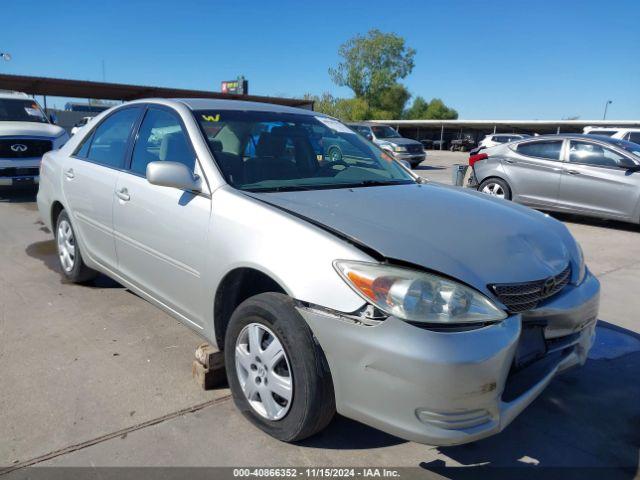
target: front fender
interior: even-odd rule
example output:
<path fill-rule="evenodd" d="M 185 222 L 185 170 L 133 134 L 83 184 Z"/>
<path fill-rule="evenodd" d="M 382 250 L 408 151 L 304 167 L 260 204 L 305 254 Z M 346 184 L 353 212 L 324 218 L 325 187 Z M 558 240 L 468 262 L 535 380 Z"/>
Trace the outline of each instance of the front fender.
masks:
<path fill-rule="evenodd" d="M 204 291 L 216 292 L 220 283 L 227 273 L 237 268 L 246 267 L 261 271 L 281 285 L 290 296 L 299 300 L 344 312 L 353 312 L 364 305 L 364 301 L 342 280 L 332 266 L 335 259 L 349 259 L 365 261 L 376 261 L 356 246 L 308 222 L 248 196 L 226 185 L 215 191 L 212 197 L 212 213 L 209 237 L 209 258 Z M 213 311 L 214 296 L 211 295 L 210 311 Z"/>

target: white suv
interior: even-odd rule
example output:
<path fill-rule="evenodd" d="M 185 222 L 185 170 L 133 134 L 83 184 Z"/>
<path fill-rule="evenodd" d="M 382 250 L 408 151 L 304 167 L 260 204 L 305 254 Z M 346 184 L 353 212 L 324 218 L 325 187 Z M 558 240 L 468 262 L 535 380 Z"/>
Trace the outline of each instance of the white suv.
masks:
<path fill-rule="evenodd" d="M 586 134 L 607 136 L 632 142 L 640 145 L 640 128 L 629 128 L 609 127 L 611 128 L 603 127 L 585 127 L 583 131 Z"/>
<path fill-rule="evenodd" d="M 39 169 L 42 156 L 50 150 L 60 148 L 69 138 L 67 132 L 62 128 L 51 123 L 40 106 L 34 99 L 23 93 L 0 91 L 0 186 L 32 185 L 39 183 Z"/>
<path fill-rule="evenodd" d="M 478 147 L 490 148 L 502 144 L 507 143 L 518 140 L 521 140 L 531 136 L 526 134 L 502 134 L 492 134 L 486 135 L 478 145 Z"/>

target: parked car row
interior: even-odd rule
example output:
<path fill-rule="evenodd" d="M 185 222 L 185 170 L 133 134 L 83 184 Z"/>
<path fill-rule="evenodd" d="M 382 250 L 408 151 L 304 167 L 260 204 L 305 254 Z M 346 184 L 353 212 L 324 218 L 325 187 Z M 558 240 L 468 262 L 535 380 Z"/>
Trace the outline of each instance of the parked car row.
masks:
<path fill-rule="evenodd" d="M 232 100 L 153 100 L 135 100 L 100 114 L 59 149 L 44 154 L 37 201 L 42 220 L 54 233 L 62 276 L 83 283 L 101 271 L 171 315 L 224 351 L 227 377 L 236 406 L 255 426 L 283 441 L 297 441 L 324 429 L 336 412 L 403 438 L 434 445 L 451 445 L 474 441 L 500 432 L 535 399 L 558 373 L 585 362 L 593 341 L 599 305 L 599 283 L 586 266 L 580 247 L 562 223 L 536 211 L 473 191 L 426 182 L 395 162 L 414 144 L 377 125 L 352 125 L 360 134 L 335 119 L 307 110 Z M 571 152 L 571 139 L 562 139 L 558 162 Z M 540 152 L 558 151 L 557 145 L 537 145 Z M 474 162 L 479 172 L 490 156 Z M 618 146 L 612 151 L 626 157 Z"/>

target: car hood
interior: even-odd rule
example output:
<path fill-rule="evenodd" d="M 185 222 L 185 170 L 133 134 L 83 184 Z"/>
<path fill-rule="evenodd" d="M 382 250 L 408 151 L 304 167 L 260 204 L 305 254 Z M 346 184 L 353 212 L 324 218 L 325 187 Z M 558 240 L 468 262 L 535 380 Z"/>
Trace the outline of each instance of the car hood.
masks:
<path fill-rule="evenodd" d="M 273 193 L 248 193 L 253 197 L 338 232 L 353 241 L 371 248 L 387 259 L 410 263 L 455 278 L 493 297 L 487 286 L 494 283 L 514 283 L 543 279 L 561 272 L 573 258 L 578 259 L 577 245 L 563 224 L 537 211 L 475 192 L 433 184 L 406 185 Z"/>
<path fill-rule="evenodd" d="M 399 137 L 397 138 L 383 138 L 379 139 L 380 144 L 381 143 L 385 143 L 399 145 L 422 145 L 421 143 L 415 140 L 406 138 Z"/>
<path fill-rule="evenodd" d="M 0 121 L 0 136 L 28 136 L 41 137 L 56 138 L 64 134 L 65 130 L 59 126 L 47 123 L 25 122 Z"/>

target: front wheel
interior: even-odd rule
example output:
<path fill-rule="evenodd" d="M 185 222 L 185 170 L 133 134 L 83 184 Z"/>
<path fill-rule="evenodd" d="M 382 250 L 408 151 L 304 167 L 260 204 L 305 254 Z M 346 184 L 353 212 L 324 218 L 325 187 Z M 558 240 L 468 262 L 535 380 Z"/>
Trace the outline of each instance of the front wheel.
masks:
<path fill-rule="evenodd" d="M 225 335 L 225 361 L 228 381 L 236 407 L 256 426 L 281 441 L 291 442 L 306 438 L 325 428 L 335 415 L 335 402 L 332 379 L 324 354 L 315 341 L 310 329 L 303 318 L 298 314 L 290 297 L 277 293 L 263 293 L 250 298 L 242 303 L 233 314 Z"/>
<path fill-rule="evenodd" d="M 501 179 L 497 178 L 491 178 L 483 181 L 480 185 L 478 189 L 481 192 L 493 196 L 507 200 L 511 200 L 511 190 L 507 182 Z"/>

